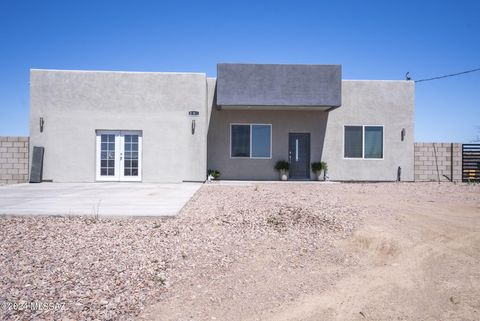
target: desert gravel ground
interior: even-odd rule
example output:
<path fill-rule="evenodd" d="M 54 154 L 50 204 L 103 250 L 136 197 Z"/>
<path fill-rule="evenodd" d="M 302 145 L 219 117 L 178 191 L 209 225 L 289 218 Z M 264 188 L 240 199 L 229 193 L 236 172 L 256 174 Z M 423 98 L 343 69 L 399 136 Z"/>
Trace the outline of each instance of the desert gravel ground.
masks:
<path fill-rule="evenodd" d="M 55 319 L 69 320 L 281 320 L 479 320 L 480 305 L 480 186 L 461 184 L 393 184 L 261 184 L 246 186 L 204 185 L 175 219 L 97 219 L 93 217 L 0 217 L 0 318 L 7 320 Z M 27 310 L 30 302 L 59 304 L 60 309 Z M 12 303 L 22 304 L 14 309 Z"/>

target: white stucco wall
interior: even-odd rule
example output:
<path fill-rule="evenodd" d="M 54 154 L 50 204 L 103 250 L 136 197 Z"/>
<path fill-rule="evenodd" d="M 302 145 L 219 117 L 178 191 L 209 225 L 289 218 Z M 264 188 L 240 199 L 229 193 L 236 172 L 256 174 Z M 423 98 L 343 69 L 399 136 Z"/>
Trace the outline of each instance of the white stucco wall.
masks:
<path fill-rule="evenodd" d="M 143 182 L 154 182 L 204 181 L 206 174 L 207 98 L 206 75 L 193 73 L 120 72 L 31 70 L 30 77 L 30 129 L 31 147 L 38 146 L 45 147 L 43 178 L 57 182 L 95 182 L 95 130 L 141 130 L 143 134 Z M 200 115 L 195 118 L 196 124 L 195 134 L 191 135 L 191 119 L 188 115 L 189 110 L 199 111 Z M 39 117 L 44 117 L 44 130 L 42 134 L 39 129 Z"/>
<path fill-rule="evenodd" d="M 344 181 L 355 180 L 378 181 L 396 181 L 398 167 L 401 167 L 401 181 L 414 181 L 414 83 L 410 81 L 384 81 L 342 80 L 342 106 L 330 112 L 328 118 L 322 159 L 328 163 L 330 179 Z M 380 160 L 362 159 L 344 159 L 344 151 L 343 142 L 345 125 L 384 125 L 384 159 Z M 405 139 L 401 142 L 401 130 L 405 128 Z"/>
<path fill-rule="evenodd" d="M 30 148 L 37 146 L 45 147 L 43 178 L 57 182 L 95 182 L 95 130 L 141 130 L 143 134 L 143 182 L 156 182 L 204 181 L 207 167 L 222 171 L 222 178 L 233 179 L 278 179 L 278 175 L 273 168 L 275 161 L 288 158 L 288 132 L 311 132 L 311 162 L 322 160 L 328 162 L 330 179 L 342 181 L 356 180 L 377 181 L 392 181 L 396 179 L 398 166 L 402 167 L 402 180 L 410 181 L 414 179 L 414 83 L 406 81 L 368 81 L 342 80 L 342 106 L 330 112 L 312 109 L 306 110 L 284 110 L 280 107 L 268 110 L 249 109 L 217 110 L 215 106 L 215 79 L 199 73 L 167 73 L 31 70 L 30 89 Z M 230 159 L 230 138 L 229 125 L 236 122 L 272 124 L 272 159 Z M 384 125 L 384 160 L 343 159 L 343 138 L 345 125 Z M 200 115 L 194 118 L 187 116 L 190 110 L 200 111 Z M 39 131 L 39 117 L 44 117 L 44 132 Z M 191 133 L 191 119 L 196 121 L 195 134 Z M 406 132 L 405 141 L 400 139 L 403 127 Z"/>
<path fill-rule="evenodd" d="M 253 108 L 245 107 L 232 110 L 226 109 L 218 110 L 213 108 L 209 126 L 208 143 L 208 167 L 220 171 L 223 179 L 253 179 L 274 180 L 278 179 L 278 174 L 273 168 L 277 160 L 288 160 L 288 133 L 297 132 L 306 132 L 311 134 L 311 162 L 326 161 L 329 169 L 328 174 L 331 180 L 340 181 L 396 181 L 397 171 L 401 166 L 401 180 L 406 181 L 414 181 L 414 83 L 406 81 L 381 81 L 343 80 L 342 85 L 342 106 L 329 112 L 313 108 L 307 110 L 297 107 L 283 108 Z M 272 159 L 230 159 L 230 123 L 263 123 L 272 124 Z M 384 125 L 384 160 L 361 159 L 344 159 L 344 151 L 343 138 L 345 125 Z M 401 142 L 401 131 L 405 127 L 406 138 Z"/>

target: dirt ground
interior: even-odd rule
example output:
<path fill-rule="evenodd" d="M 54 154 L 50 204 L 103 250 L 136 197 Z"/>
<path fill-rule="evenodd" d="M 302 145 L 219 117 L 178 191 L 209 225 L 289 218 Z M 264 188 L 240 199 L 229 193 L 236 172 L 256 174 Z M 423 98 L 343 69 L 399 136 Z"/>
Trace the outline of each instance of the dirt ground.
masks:
<path fill-rule="evenodd" d="M 480 320 L 480 185 L 423 183 L 339 184 L 288 183 L 284 184 L 255 184 L 248 186 L 205 185 L 199 190 L 177 218 L 152 220 L 140 219 L 123 220 L 87 218 L 30 218 L 0 217 L 0 318 L 8 320 L 51 319 L 80 320 L 339 320 Z M 61 311 L 34 311 L 5 309 L 5 303 L 33 301 L 63 303 Z"/>
<path fill-rule="evenodd" d="M 342 194 L 354 204 L 382 210 L 366 212 L 363 223 L 352 236 L 336 244 L 342 252 L 360 256 L 359 263 L 324 291 L 317 291 L 300 296 L 291 303 L 264 313 L 258 318 L 265 320 L 480 320 L 480 195 L 478 187 L 428 184 L 419 187 L 414 185 L 365 186 Z"/>
<path fill-rule="evenodd" d="M 257 247 L 250 256 L 234 264 L 219 282 L 203 282 L 199 284 L 183 284 L 172 290 L 165 300 L 147 309 L 143 315 L 144 319 L 163 320 L 400 320 L 480 320 L 480 187 L 474 185 L 432 184 L 342 184 L 321 187 L 327 191 L 318 190 L 318 197 L 335 195 L 342 205 L 357 208 L 361 221 L 352 235 L 337 239 L 330 246 L 320 248 L 304 254 L 293 249 L 279 257 L 274 256 L 276 248 L 289 246 L 279 243 L 273 248 Z M 308 184 L 301 188 L 312 189 Z"/>

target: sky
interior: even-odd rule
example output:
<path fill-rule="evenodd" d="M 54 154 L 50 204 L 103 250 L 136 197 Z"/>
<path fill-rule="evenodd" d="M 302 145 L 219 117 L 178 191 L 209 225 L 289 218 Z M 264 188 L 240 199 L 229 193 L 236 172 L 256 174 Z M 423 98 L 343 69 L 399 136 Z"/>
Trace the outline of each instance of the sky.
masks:
<path fill-rule="evenodd" d="M 343 79 L 405 79 L 406 71 L 415 80 L 480 68 L 480 1 L 367 1 L 279 1 L 207 1 L 128 1 L 86 0 L 78 1 L 0 0 L 0 135 L 28 135 L 29 99 L 29 68 L 141 71 L 170 71 L 205 72 L 210 76 L 216 76 L 216 64 L 220 62 L 321 64 L 342 64 Z M 415 84 L 415 140 L 419 142 L 470 142 L 480 135 L 480 72 Z"/>

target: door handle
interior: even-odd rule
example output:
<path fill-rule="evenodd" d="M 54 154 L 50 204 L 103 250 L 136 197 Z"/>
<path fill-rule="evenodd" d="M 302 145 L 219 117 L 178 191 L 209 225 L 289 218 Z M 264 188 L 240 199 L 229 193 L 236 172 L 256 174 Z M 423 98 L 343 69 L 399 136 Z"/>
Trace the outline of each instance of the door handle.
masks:
<path fill-rule="evenodd" d="M 295 161 L 298 162 L 299 154 L 299 143 L 298 139 L 296 139 L 296 143 L 295 156 Z"/>

